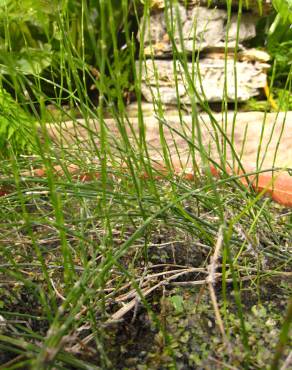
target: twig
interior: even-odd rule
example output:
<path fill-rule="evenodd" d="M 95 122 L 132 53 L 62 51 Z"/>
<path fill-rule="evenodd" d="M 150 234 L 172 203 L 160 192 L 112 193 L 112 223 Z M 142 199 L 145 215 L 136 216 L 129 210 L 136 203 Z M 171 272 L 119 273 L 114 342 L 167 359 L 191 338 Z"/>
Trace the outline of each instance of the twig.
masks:
<path fill-rule="evenodd" d="M 239 370 L 238 368 L 227 364 L 224 362 L 220 361 L 215 358 L 211 356 L 208 358 L 221 366 L 219 367 L 223 369 L 224 368 L 234 370 Z"/>
<path fill-rule="evenodd" d="M 113 314 L 109 320 L 107 320 L 107 323 L 111 323 L 119 320 L 127 313 L 136 305 L 137 299 L 139 302 L 141 298 L 139 297 L 137 293 L 136 292 L 136 297 L 126 304 L 123 307 Z M 141 293 L 143 294 L 143 298 L 144 297 L 148 296 L 151 292 L 155 290 L 159 287 L 165 284 L 165 283 L 163 280 L 152 287 L 151 288 L 142 290 Z"/>
<path fill-rule="evenodd" d="M 292 351 L 290 351 L 290 352 L 283 364 L 280 370 L 286 370 L 290 368 L 290 365 L 292 365 Z"/>
<path fill-rule="evenodd" d="M 171 280 L 174 276 L 176 277 L 194 272 L 207 273 L 205 269 L 201 268 L 187 268 L 185 269 L 178 269 L 169 271 L 165 271 L 148 275 L 145 277 L 137 279 L 135 279 L 139 281 L 143 280 L 141 287 L 144 287 L 149 284 L 149 282 L 155 278 L 162 276 L 169 275 L 171 274 Z M 137 290 L 133 289 L 131 291 L 119 296 L 115 298 L 115 302 L 119 302 L 127 300 L 134 297 L 136 295 L 136 291 Z M 169 278 L 166 278 L 166 281 L 165 279 L 166 285 Z"/>
<path fill-rule="evenodd" d="M 191 286 L 202 285 L 207 283 L 206 279 L 204 280 L 190 281 L 178 282 L 174 282 L 170 283 L 170 285 L 183 286 Z M 257 278 L 259 276 L 257 275 L 248 275 L 250 276 L 245 276 L 241 277 L 240 281 L 245 281 Z M 219 276 L 221 279 L 222 274 L 220 273 L 216 273 L 216 281 L 218 281 Z M 232 283 L 234 279 L 230 278 L 225 280 L 226 283 Z"/>
<path fill-rule="evenodd" d="M 136 297 L 136 301 L 134 309 L 133 317 L 132 318 L 131 323 L 134 323 L 135 320 L 137 315 L 139 303 L 138 297 Z M 147 272 L 147 267 L 146 267 L 143 272 L 142 276 L 139 283 L 139 288 L 140 290 L 143 286 L 144 280 L 145 280 L 145 276 Z"/>
<path fill-rule="evenodd" d="M 58 297 L 63 301 L 65 301 L 65 297 L 59 293 L 55 286 L 55 285 L 52 279 L 50 279 L 51 284 L 53 288 L 53 289 L 55 292 L 57 296 Z"/>
<path fill-rule="evenodd" d="M 216 282 L 216 275 L 217 263 L 219 256 L 219 254 L 223 244 L 223 227 L 221 226 L 218 233 L 218 236 L 213 256 L 211 258 L 211 262 L 208 268 L 209 274 L 206 280 L 208 287 L 215 314 L 216 320 L 222 336 L 224 342 L 227 348 L 231 351 L 231 347 L 226 335 L 222 318 L 221 317 L 214 287 L 214 285 Z"/>

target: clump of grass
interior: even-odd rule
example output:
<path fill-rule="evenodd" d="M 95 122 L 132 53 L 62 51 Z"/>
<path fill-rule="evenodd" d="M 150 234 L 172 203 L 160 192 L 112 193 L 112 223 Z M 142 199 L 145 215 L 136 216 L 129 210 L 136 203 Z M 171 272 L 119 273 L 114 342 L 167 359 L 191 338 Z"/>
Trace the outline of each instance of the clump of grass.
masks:
<path fill-rule="evenodd" d="M 290 290 L 288 285 L 291 237 L 291 212 L 274 205 L 270 200 L 257 196 L 242 188 L 237 176 L 224 177 L 216 182 L 208 172 L 196 171 L 196 182 L 187 182 L 180 176 L 170 176 L 159 182 L 147 149 L 140 91 L 141 71 L 136 71 L 133 84 L 137 97 L 139 135 L 130 140 L 126 126 L 135 131 L 126 113 L 124 87 L 120 77 L 122 65 L 116 35 L 115 3 L 101 1 L 99 7 L 100 31 L 98 44 L 105 44 L 109 39 L 112 46 L 112 57 L 110 61 L 108 50 L 92 45 L 97 57 L 98 80 L 91 78 L 98 90 L 98 107 L 90 100 L 84 74 L 91 70 L 82 51 L 73 50 L 70 37 L 61 43 L 60 58 L 66 58 L 60 81 L 48 82 L 57 92 L 53 100 L 43 89 L 44 75 L 35 74 L 31 85 L 36 101 L 29 99 L 28 104 L 41 133 L 34 156 L 17 156 L 10 148 L 9 159 L 2 161 L 0 185 L 9 189 L 8 195 L 0 198 L 0 274 L 1 278 L 0 295 L 0 360 L 4 369 L 25 368 L 75 368 L 79 369 L 116 368 L 153 368 L 197 366 L 240 366 L 243 362 L 248 369 L 272 361 Z M 46 105 L 52 103 L 69 119 L 71 113 L 64 109 L 60 90 L 69 95 L 69 105 L 76 106 L 84 118 L 83 124 L 89 138 L 85 150 L 82 138 L 77 138 L 75 147 L 56 146 L 46 133 Z M 120 6 L 124 27 L 125 48 L 129 51 L 129 62 L 135 67 L 136 47 L 127 19 L 130 2 L 123 0 Z M 217 279 L 211 283 L 215 290 L 217 305 L 210 299 L 206 278 L 210 273 L 208 267 L 220 234 L 222 245 L 216 264 Z M 164 134 L 167 121 L 159 101 L 157 106 L 164 159 L 170 173 L 172 164 Z M 196 106 L 197 100 L 193 80 L 184 68 L 192 97 L 193 129 L 200 136 Z M 206 165 L 210 159 L 201 139 L 197 145 L 185 134 L 184 139 L 190 147 L 195 164 L 195 149 Z M 78 165 L 81 173 L 101 174 L 87 183 L 74 178 L 68 169 L 71 163 Z M 232 145 L 232 140 L 223 135 L 224 143 L 216 143 L 221 152 L 221 162 L 216 165 L 224 169 L 224 148 Z M 68 35 L 72 25 L 67 18 L 61 16 L 58 25 L 63 35 Z M 114 119 L 117 135 L 109 132 L 105 118 L 108 110 Z M 14 82 L 20 93 L 28 77 L 22 73 L 17 73 Z M 29 176 L 28 170 L 41 167 L 46 170 L 46 177 Z M 174 46 L 174 57 L 185 68 L 187 56 L 178 52 Z M 216 129 L 220 129 L 208 104 L 201 102 Z M 82 1 L 80 10 L 85 22 L 89 15 L 86 1 Z M 278 351 L 283 362 L 288 336 L 282 335 L 283 352 Z M 97 119 L 98 130 L 92 130 L 89 119 Z M 53 169 L 58 164 L 65 174 L 59 177 Z M 225 331 L 223 338 L 218 325 L 218 313 Z M 113 95 L 109 78 L 116 83 Z M 149 10 L 147 3 L 144 8 L 145 21 Z M 268 330 L 266 320 L 273 329 L 266 338 Z M 141 49 L 139 56 L 142 65 L 144 56 Z M 241 164 L 234 151 L 234 161 Z M 149 175 L 147 179 L 139 175 L 145 172 Z M 67 14 L 68 9 L 64 8 L 61 15 Z M 283 327 L 288 327 L 289 317 Z M 174 39 L 170 26 L 169 35 Z M 127 172 L 121 164 L 127 164 Z"/>

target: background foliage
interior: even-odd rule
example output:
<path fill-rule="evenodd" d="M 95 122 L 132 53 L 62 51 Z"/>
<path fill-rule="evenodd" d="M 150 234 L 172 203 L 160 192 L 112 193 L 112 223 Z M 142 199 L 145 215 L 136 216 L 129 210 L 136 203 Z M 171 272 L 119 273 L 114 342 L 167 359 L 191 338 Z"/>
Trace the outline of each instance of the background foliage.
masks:
<path fill-rule="evenodd" d="M 35 122 L 42 118 L 48 120 L 44 107 L 48 104 L 53 104 L 61 109 L 64 105 L 75 106 L 88 98 L 93 104 L 92 109 L 97 106 L 100 92 L 107 102 L 118 100 L 116 82 L 125 93 L 122 98 L 127 97 L 127 92 L 132 90 L 133 65 L 130 58 L 137 53 L 135 34 L 137 28 L 136 7 L 140 1 L 112 0 L 108 1 L 50 0 L 0 0 L 0 49 L 1 99 L 6 101 L 0 108 L 1 115 L 0 140 L 2 153 L 6 152 L 8 141 L 15 152 L 32 149 L 33 129 L 29 134 L 29 122 Z M 291 6 L 288 0 L 274 0 L 274 7 L 278 12 L 260 20 L 258 27 L 258 37 L 254 42 L 255 46 L 266 47 L 275 64 L 270 73 L 277 96 L 281 102 L 280 109 L 291 108 L 290 94 L 285 92 L 288 76 L 291 69 L 292 51 Z M 6 116 L 16 109 L 22 118 L 10 124 Z M 110 19 L 111 28 L 107 27 Z M 16 129 L 21 126 L 21 130 Z"/>
<path fill-rule="evenodd" d="M 96 98 L 99 89 L 98 70 L 103 69 L 106 74 L 102 85 L 107 86 L 107 95 L 115 95 L 114 85 L 117 71 L 112 70 L 113 34 L 121 36 L 116 40 L 120 44 L 123 40 L 123 28 L 126 20 L 129 28 L 128 12 L 132 8 L 125 1 L 113 0 L 104 2 L 71 0 L 66 1 L 48 0 L 26 0 L 22 1 L 8 0 L 1 0 L 0 5 L 0 69 L 3 95 L 6 105 L 1 107 L 1 126 L 0 130 L 2 149 L 5 141 L 9 141 L 14 151 L 31 150 L 32 133 L 26 132 L 25 136 L 16 129 L 21 123 L 9 127 L 3 112 L 9 110 L 14 110 L 17 104 L 17 111 L 26 116 L 25 123 L 30 114 L 32 122 L 39 118 L 41 104 L 54 103 L 60 107 L 64 104 L 75 105 L 74 93 L 79 89 L 79 98 L 88 91 L 93 90 L 90 94 L 92 99 Z M 119 51 L 119 81 L 124 89 L 129 89 L 129 49 Z M 112 33 L 106 23 L 111 16 Z M 12 95 L 11 99 L 6 91 Z M 102 29 L 105 24 L 106 29 Z"/>

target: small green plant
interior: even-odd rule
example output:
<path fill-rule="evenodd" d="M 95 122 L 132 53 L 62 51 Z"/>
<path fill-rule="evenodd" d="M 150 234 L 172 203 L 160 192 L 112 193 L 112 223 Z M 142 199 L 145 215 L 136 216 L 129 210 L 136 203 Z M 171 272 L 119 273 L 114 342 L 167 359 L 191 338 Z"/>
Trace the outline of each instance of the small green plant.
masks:
<path fill-rule="evenodd" d="M 31 116 L 14 101 L 9 93 L 2 88 L 0 88 L 0 157 L 6 157 L 11 150 L 15 154 L 26 153 L 30 153 L 36 148 L 35 143 L 34 118 Z"/>
<path fill-rule="evenodd" d="M 264 47 L 270 55 L 271 57 L 272 66 L 268 72 L 269 80 L 269 86 L 273 87 L 273 93 L 276 103 L 277 109 L 284 110 L 292 110 L 291 99 L 287 96 L 291 94 L 292 46 L 292 30 L 291 26 L 292 16 L 292 5 L 291 0 L 273 0 L 274 12 L 270 12 L 267 16 L 260 19 L 257 25 L 257 37 L 253 40 L 252 45 L 256 47 Z M 253 102 L 248 102 L 247 105 L 254 106 Z"/>
<path fill-rule="evenodd" d="M 71 0 L 67 1 L 27 0 L 21 1 L 5 0 L 0 2 L 0 76 L 3 87 L 1 91 L 1 110 L 0 147 L 2 154 L 7 153 L 8 142 L 12 145 L 14 152 L 21 153 L 32 150 L 32 120 L 11 97 L 7 90 L 21 103 L 26 104 L 28 110 L 40 113 L 38 119 L 47 119 L 46 108 L 48 104 L 56 106 L 56 110 L 63 111 L 62 105 L 73 109 L 79 106 L 84 100 L 93 101 L 95 105 L 100 92 L 108 99 L 113 102 L 117 102 L 117 92 L 116 85 L 117 81 L 123 91 L 131 90 L 131 72 L 130 47 L 120 48 L 125 41 L 124 30 L 125 23 L 129 28 L 128 13 L 132 6 L 132 2 L 127 6 L 116 0 L 103 2 Z M 111 17 L 112 30 L 108 30 L 107 23 Z M 115 57 L 113 52 L 114 46 L 116 51 Z"/>
<path fill-rule="evenodd" d="M 273 0 L 272 3 L 277 12 L 277 14 L 270 28 L 269 33 L 272 34 L 274 33 L 277 27 L 281 24 L 291 24 L 292 22 L 292 1 L 290 0 Z"/>

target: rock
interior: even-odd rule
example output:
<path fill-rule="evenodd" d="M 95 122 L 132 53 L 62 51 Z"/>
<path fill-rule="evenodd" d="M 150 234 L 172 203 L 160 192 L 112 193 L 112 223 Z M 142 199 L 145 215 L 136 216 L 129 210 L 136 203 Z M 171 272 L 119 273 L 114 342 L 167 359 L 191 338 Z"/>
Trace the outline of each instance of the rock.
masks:
<path fill-rule="evenodd" d="M 158 116 L 158 106 L 148 102 L 142 101 L 141 104 L 141 108 L 143 116 L 144 117 L 150 117 L 155 115 L 156 113 Z M 177 105 L 162 105 L 162 109 L 163 115 L 172 116 L 178 116 L 179 114 L 179 109 Z M 126 107 L 126 113 L 128 118 L 138 117 L 139 108 L 137 102 L 133 102 Z M 190 114 L 191 108 L 192 107 L 185 105 L 181 105 L 180 109 L 183 114 Z M 200 107 L 197 107 L 198 111 L 200 111 Z"/>
<path fill-rule="evenodd" d="M 188 9 L 179 4 L 177 7 L 175 6 L 168 10 L 167 20 L 163 10 L 155 13 L 150 16 L 150 20 L 146 19 L 144 38 L 142 35 L 142 30 L 144 26 L 144 18 L 142 18 L 138 35 L 138 39 L 144 47 L 144 54 L 147 56 L 152 55 L 165 57 L 173 54 L 173 49 L 168 30 L 167 24 L 172 24 L 174 41 L 179 52 L 183 50 L 189 53 L 196 51 L 207 49 L 221 49 L 226 47 L 226 30 L 227 14 L 226 10 L 220 9 L 211 9 L 204 7 L 196 7 Z M 256 17 L 250 14 L 242 14 L 239 30 L 239 43 L 238 47 L 241 48 L 243 42 L 256 36 Z M 231 18 L 227 46 L 230 49 L 236 47 L 237 21 L 237 15 L 233 14 Z M 181 39 L 183 40 L 183 45 Z"/>
<path fill-rule="evenodd" d="M 237 61 L 242 61 L 257 62 L 255 61 L 266 63 L 270 60 L 270 55 L 266 52 L 262 50 L 261 50 L 253 48 L 249 49 L 246 49 L 236 53 Z M 219 59 L 225 60 L 225 55 L 224 50 L 220 51 L 216 50 L 215 51 L 211 50 L 206 54 L 206 53 L 202 54 L 206 56 L 209 58 L 218 60 Z M 236 54 L 232 51 L 228 51 L 227 56 L 227 58 L 235 60 L 234 59 Z"/>
<path fill-rule="evenodd" d="M 163 9 L 165 6 L 165 0 L 150 0 L 150 8 L 157 9 Z"/>
<path fill-rule="evenodd" d="M 196 126 L 194 116 L 183 114 L 182 119 L 177 115 L 165 116 L 162 121 L 164 137 L 172 163 L 178 163 L 185 168 L 192 167 L 192 159 L 191 155 L 193 146 L 195 151 L 196 161 L 201 162 L 201 155 L 199 150 L 200 142 L 197 132 L 199 126 L 201 132 L 202 144 L 213 160 L 220 161 L 220 155 L 216 142 L 220 143 L 219 148 L 222 154 L 223 137 L 222 129 L 233 144 L 234 149 L 245 165 L 255 167 L 257 162 L 262 165 L 262 169 L 268 169 L 274 167 L 283 167 L 292 168 L 292 111 L 275 113 L 253 112 L 238 112 L 234 122 L 234 112 L 220 113 L 212 113 L 217 125 L 211 122 L 209 115 L 202 113 L 198 113 L 198 126 Z M 99 146 L 99 139 L 100 123 L 96 120 L 78 120 L 57 125 L 47 124 L 47 133 L 58 146 L 83 149 L 84 154 L 92 152 L 92 134 L 95 133 L 94 139 Z M 163 161 L 163 144 L 160 139 L 160 127 L 158 117 L 148 116 L 144 120 L 147 149 L 151 160 Z M 108 138 L 114 153 L 120 151 L 122 139 L 118 124 L 116 119 L 106 119 L 105 123 L 108 131 Z M 125 128 L 134 148 L 139 141 L 140 129 L 139 119 L 135 117 L 125 120 Z M 233 155 L 230 145 L 227 143 L 227 160 L 232 162 Z M 114 157 L 117 161 L 119 156 Z"/>
<path fill-rule="evenodd" d="M 201 99 L 211 102 L 219 102 L 223 100 L 225 80 L 227 81 L 227 90 L 226 99 L 231 102 L 236 100 L 239 101 L 245 101 L 254 96 L 260 93 L 260 89 L 265 87 L 267 78 L 266 71 L 270 65 L 258 61 L 252 62 L 246 61 L 236 62 L 237 78 L 237 84 L 235 84 L 234 65 L 234 59 L 226 59 L 226 76 L 225 73 L 225 63 L 224 59 L 215 59 L 206 57 L 199 60 L 198 68 L 196 64 L 192 67 L 192 63 L 188 63 L 187 65 L 190 76 L 194 75 L 193 81 L 196 91 Z M 177 73 L 174 72 L 174 65 L 173 61 L 161 60 L 146 60 L 142 67 L 142 79 L 141 90 L 143 95 L 148 102 L 152 102 L 155 99 L 160 99 L 163 104 L 170 104 L 177 105 L 179 99 L 181 103 L 187 104 L 191 104 L 190 94 L 192 91 L 185 72 L 178 60 L 175 65 Z M 136 67 L 138 70 L 139 66 L 137 61 Z"/>
<path fill-rule="evenodd" d="M 253 61 L 268 62 L 270 59 L 270 55 L 266 52 L 265 51 L 252 48 L 253 49 L 247 49 L 238 53 L 238 60 L 245 61 Z"/>
<path fill-rule="evenodd" d="M 242 6 L 243 10 L 247 11 L 251 11 L 253 13 L 261 15 L 265 15 L 269 13 L 272 9 L 272 5 L 271 0 L 263 0 L 260 2 L 257 0 L 251 0 L 247 1 L 243 1 Z M 208 6 L 217 7 L 217 6 L 221 7 L 226 8 L 226 0 L 212 0 L 210 3 L 210 0 L 180 0 L 181 3 L 185 5 L 189 8 L 196 6 Z M 165 0 L 150 0 L 150 7 L 154 9 L 163 9 L 165 6 Z M 232 8 L 239 8 L 239 0 L 232 0 Z"/>

